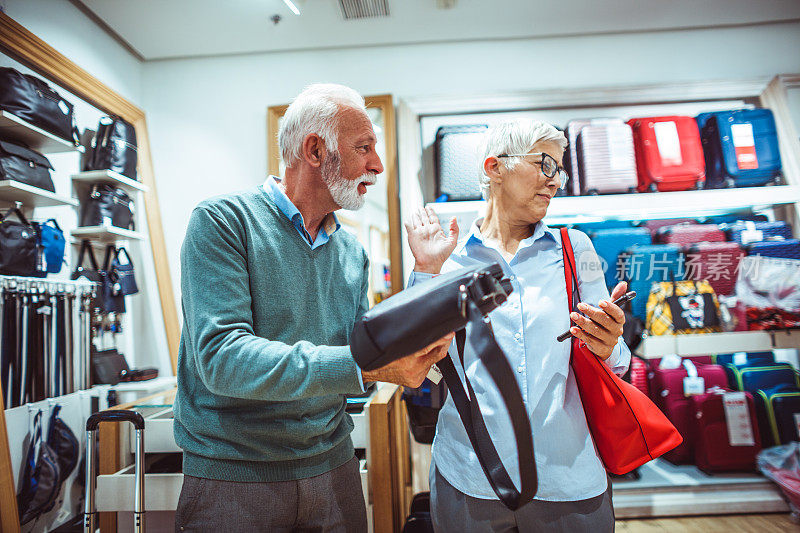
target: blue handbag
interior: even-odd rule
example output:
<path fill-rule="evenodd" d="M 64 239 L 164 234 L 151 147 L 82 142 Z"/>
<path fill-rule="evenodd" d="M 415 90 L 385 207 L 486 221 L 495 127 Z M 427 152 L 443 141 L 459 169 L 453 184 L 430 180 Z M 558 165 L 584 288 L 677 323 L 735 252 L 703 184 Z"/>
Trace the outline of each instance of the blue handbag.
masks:
<path fill-rule="evenodd" d="M 64 263 L 65 245 L 65 241 L 64 234 L 56 220 L 51 218 L 42 223 L 34 223 L 37 227 L 39 244 L 43 249 L 47 273 L 59 273 Z"/>

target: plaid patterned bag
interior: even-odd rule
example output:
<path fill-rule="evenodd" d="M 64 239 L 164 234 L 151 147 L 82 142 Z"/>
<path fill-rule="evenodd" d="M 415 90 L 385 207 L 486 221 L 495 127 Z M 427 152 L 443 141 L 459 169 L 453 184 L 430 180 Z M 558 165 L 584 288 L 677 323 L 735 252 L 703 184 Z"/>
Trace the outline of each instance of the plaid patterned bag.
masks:
<path fill-rule="evenodd" d="M 685 280 L 653 283 L 647 303 L 647 315 L 646 326 L 651 335 L 689 334 L 721 332 L 720 306 L 713 288 L 707 280 L 698 281 Z"/>

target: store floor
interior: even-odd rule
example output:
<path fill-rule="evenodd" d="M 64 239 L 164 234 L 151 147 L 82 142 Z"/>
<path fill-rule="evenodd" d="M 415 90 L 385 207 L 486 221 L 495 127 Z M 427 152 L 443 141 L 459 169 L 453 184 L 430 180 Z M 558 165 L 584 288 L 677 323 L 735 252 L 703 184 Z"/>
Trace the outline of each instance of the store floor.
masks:
<path fill-rule="evenodd" d="M 616 525 L 616 533 L 653 533 L 658 532 L 681 533 L 728 533 L 732 532 L 747 533 L 800 532 L 800 525 L 791 521 L 789 513 L 779 514 L 743 515 L 649 519 L 639 519 L 617 520 Z"/>

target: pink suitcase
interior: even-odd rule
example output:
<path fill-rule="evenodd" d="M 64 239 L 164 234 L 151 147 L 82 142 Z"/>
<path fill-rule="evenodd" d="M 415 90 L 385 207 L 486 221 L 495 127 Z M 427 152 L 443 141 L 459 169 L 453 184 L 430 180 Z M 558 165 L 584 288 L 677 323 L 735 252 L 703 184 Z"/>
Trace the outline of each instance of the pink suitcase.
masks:
<path fill-rule="evenodd" d="M 726 237 L 725 232 L 720 229 L 718 225 L 714 224 L 682 224 L 674 226 L 667 226 L 658 230 L 658 242 L 665 244 L 675 244 L 682 247 L 687 247 L 700 242 L 726 242 Z"/>
<path fill-rule="evenodd" d="M 694 119 L 687 116 L 663 116 L 659 117 L 635 118 L 628 121 L 633 130 L 640 192 L 681 191 L 702 187 L 705 179 L 705 161 L 698 127 Z"/>
<path fill-rule="evenodd" d="M 577 148 L 580 173 L 580 194 L 585 195 L 592 195 L 608 193 L 618 193 L 637 192 L 638 180 L 632 134 L 630 127 L 620 121 L 620 123 L 589 125 L 582 128 L 577 138 Z"/>
<path fill-rule="evenodd" d="M 568 168 L 570 175 L 570 179 L 567 186 L 570 195 L 577 196 L 581 194 L 581 187 L 582 177 L 580 171 L 580 166 L 578 152 L 578 137 L 583 128 L 592 125 L 596 126 L 614 124 L 625 124 L 620 118 L 595 118 L 593 119 L 578 119 L 570 121 L 567 125 L 565 131 L 568 142 L 567 152 L 569 157 L 565 154 L 566 161 L 564 166 Z"/>
<path fill-rule="evenodd" d="M 708 280 L 717 295 L 729 295 L 734 294 L 739 264 L 745 254 L 741 246 L 734 242 L 708 242 L 691 245 L 686 252 L 686 279 L 698 280 Z"/>
<path fill-rule="evenodd" d="M 694 427 L 692 431 L 695 437 L 695 463 L 700 470 L 707 472 L 754 471 L 756 457 L 761 448 L 761 442 L 753 397 L 750 393 L 738 393 L 744 395 L 749 423 L 750 433 L 741 430 L 733 435 L 737 439 L 732 444 L 725 412 L 723 392 L 731 392 L 721 390 L 692 397 L 694 412 Z M 752 444 L 748 445 L 743 437 L 752 436 Z M 741 402 L 740 397 L 730 398 L 735 402 Z"/>
<path fill-rule="evenodd" d="M 689 464 L 694 458 L 694 446 L 695 440 L 693 419 L 694 413 L 692 398 L 684 394 L 684 378 L 688 377 L 689 373 L 685 367 L 665 370 L 655 369 L 650 384 L 650 390 L 654 400 L 684 438 L 683 443 L 676 448 L 665 454 L 664 458 L 676 464 Z M 719 365 L 707 364 L 696 364 L 695 368 L 698 376 L 703 378 L 705 390 L 716 387 L 727 388 L 727 378 L 723 368 Z"/>
<path fill-rule="evenodd" d="M 678 218 L 676 219 L 669 219 L 649 220 L 644 223 L 644 226 L 648 229 L 655 240 L 658 234 L 658 230 L 663 227 L 684 224 L 695 224 L 699 223 L 695 219 L 687 218 Z"/>

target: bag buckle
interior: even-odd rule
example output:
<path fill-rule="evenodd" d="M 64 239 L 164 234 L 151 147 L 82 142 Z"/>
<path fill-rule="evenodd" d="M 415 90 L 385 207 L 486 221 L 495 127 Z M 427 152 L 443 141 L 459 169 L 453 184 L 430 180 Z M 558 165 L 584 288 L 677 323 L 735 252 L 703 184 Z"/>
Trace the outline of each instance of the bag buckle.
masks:
<path fill-rule="evenodd" d="M 497 279 L 488 273 L 484 272 L 480 273 L 475 273 L 472 280 L 466 285 L 459 286 L 459 295 L 458 299 L 459 311 L 464 318 L 468 318 L 467 311 L 467 300 L 471 299 L 484 315 L 503 304 L 508 299 L 508 294 Z M 489 306 L 488 312 L 483 310 Z"/>

